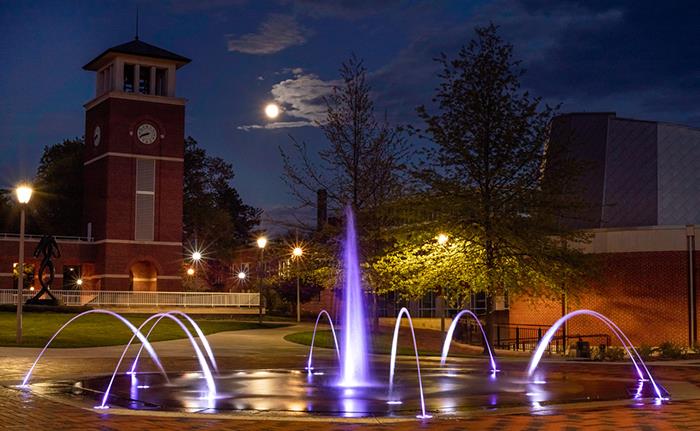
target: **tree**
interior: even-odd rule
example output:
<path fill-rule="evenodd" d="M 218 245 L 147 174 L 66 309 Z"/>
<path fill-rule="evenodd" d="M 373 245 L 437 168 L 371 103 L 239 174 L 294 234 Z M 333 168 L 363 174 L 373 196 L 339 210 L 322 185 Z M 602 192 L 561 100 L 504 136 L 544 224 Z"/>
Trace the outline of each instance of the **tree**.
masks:
<path fill-rule="evenodd" d="M 261 211 L 245 204 L 230 183 L 234 176 L 232 165 L 220 158 L 208 156 L 192 137 L 185 139 L 185 147 L 183 219 L 185 240 L 193 247 L 206 247 L 206 253 L 221 261 L 230 260 L 235 249 L 249 244 L 251 231 L 259 222 Z M 212 263 L 209 267 L 211 271 L 206 272 L 211 284 L 220 277 L 215 268 L 226 268 Z"/>
<path fill-rule="evenodd" d="M 302 205 L 313 206 L 317 190 L 322 189 L 327 191 L 330 210 L 340 214 L 345 206 L 350 205 L 364 216 L 398 195 L 401 189 L 400 173 L 407 155 L 405 142 L 398 128 L 390 126 L 386 118 L 377 120 L 363 62 L 352 55 L 340 68 L 340 83 L 334 86 L 332 94 L 324 98 L 327 111 L 325 121 L 318 124 L 329 145 L 318 153 L 319 163 L 314 163 L 307 150 L 306 144 L 292 139 L 296 158 L 280 149 L 284 164 L 284 179 Z"/>
<path fill-rule="evenodd" d="M 423 221 L 420 229 L 433 230 L 432 236 L 442 229 L 455 239 L 460 249 L 456 256 L 471 273 L 457 284 L 463 293 L 487 292 L 487 323 L 490 335 L 494 323 L 493 296 L 526 292 L 535 295 L 552 295 L 560 293 L 565 282 L 583 274 L 583 253 L 565 246 L 569 242 L 583 241 L 587 237 L 560 222 L 562 216 L 578 203 L 566 192 L 576 176 L 575 162 L 562 157 L 558 163 L 570 163 L 570 169 L 556 168 L 543 175 L 549 130 L 554 110 L 520 89 L 520 78 L 524 72 L 518 61 L 513 60 L 512 46 L 498 37 L 496 25 L 476 29 L 476 38 L 460 50 L 455 59 L 449 59 L 443 54 L 438 60 L 442 69 L 432 108 L 420 107 L 417 112 L 426 125 L 424 129 L 415 129 L 416 134 L 431 141 L 413 175 L 422 184 L 421 193 L 414 199 L 430 212 L 431 218 Z M 393 251 L 393 259 L 400 259 L 402 255 L 425 261 L 426 255 L 404 247 Z M 420 251 L 426 237 L 418 236 L 409 242 Z M 432 285 L 446 281 L 438 279 Z"/>
<path fill-rule="evenodd" d="M 82 223 L 83 193 L 83 159 L 84 143 L 83 139 L 73 138 L 51 146 L 45 146 L 37 171 L 34 183 L 35 193 L 32 199 L 32 219 L 36 226 L 32 226 L 32 230 L 43 233 L 57 235 L 78 236 L 85 235 L 85 228 Z"/>

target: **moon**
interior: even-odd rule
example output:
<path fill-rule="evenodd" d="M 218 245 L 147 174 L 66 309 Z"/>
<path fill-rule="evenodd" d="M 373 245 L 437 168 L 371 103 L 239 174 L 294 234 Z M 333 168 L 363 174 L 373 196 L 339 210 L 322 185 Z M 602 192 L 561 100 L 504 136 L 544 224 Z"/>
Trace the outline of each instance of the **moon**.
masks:
<path fill-rule="evenodd" d="M 265 106 L 265 113 L 267 117 L 272 119 L 278 117 L 279 113 L 280 113 L 280 109 L 278 105 L 274 103 L 270 103 Z"/>

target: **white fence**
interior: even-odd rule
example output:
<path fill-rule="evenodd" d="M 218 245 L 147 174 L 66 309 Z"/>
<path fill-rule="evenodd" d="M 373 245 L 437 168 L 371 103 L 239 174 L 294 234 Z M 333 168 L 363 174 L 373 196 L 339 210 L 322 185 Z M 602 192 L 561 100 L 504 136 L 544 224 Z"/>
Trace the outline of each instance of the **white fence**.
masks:
<path fill-rule="evenodd" d="M 210 307 L 227 307 L 250 308 L 259 306 L 259 293 L 223 293 L 201 292 L 152 292 L 130 291 L 100 291 L 78 290 L 51 290 L 55 297 L 68 306 L 128 307 Z M 0 304 L 15 304 L 17 295 L 15 290 L 7 289 L 0 289 Z M 25 301 L 30 298 L 36 293 L 25 290 L 23 294 Z"/>

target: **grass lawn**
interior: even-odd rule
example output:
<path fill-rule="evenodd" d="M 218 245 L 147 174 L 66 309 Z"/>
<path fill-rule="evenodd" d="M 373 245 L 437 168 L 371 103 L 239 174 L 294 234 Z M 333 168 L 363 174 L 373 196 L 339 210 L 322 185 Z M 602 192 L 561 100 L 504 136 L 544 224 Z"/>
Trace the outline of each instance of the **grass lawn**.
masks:
<path fill-rule="evenodd" d="M 371 352 L 377 354 L 390 354 L 393 334 L 385 333 L 374 333 L 372 336 L 372 344 L 370 348 Z M 334 341 L 330 330 L 318 330 L 314 342 L 314 347 L 334 349 Z M 296 343 L 310 346 L 313 333 L 311 330 L 306 332 L 298 332 L 290 334 L 284 337 L 285 340 Z M 398 348 L 398 355 L 414 355 L 413 347 L 407 347 L 400 342 Z M 419 344 L 419 356 L 440 356 L 440 352 L 421 349 Z M 405 338 L 410 339 L 410 333 L 404 333 L 399 336 L 400 339 Z M 341 338 L 340 331 L 337 331 L 338 342 L 340 348 Z M 449 356 L 461 356 L 452 354 Z"/>
<path fill-rule="evenodd" d="M 52 343 L 51 347 L 85 347 L 119 345 L 126 344 L 133 334 L 123 323 L 111 316 L 96 313 L 84 316 L 76 320 L 63 331 Z M 27 312 L 23 314 L 23 340 L 22 347 L 43 347 L 59 327 L 75 315 L 71 313 Z M 205 334 L 228 331 L 263 328 L 273 328 L 287 325 L 276 323 L 265 323 L 261 326 L 256 322 L 221 319 L 212 316 L 194 318 Z M 163 318 L 149 337 L 149 341 L 159 341 L 183 338 L 186 336 L 177 324 L 168 318 Z M 0 312 L 0 346 L 15 346 L 16 328 L 16 314 L 9 312 Z M 127 315 L 123 315 L 137 328 L 149 315 Z"/>

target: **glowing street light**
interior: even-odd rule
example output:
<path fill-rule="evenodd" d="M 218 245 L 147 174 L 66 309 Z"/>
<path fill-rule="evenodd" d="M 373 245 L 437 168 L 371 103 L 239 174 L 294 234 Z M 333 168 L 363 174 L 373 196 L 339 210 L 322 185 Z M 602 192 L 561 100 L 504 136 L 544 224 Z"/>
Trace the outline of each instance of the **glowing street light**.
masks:
<path fill-rule="evenodd" d="M 295 246 L 292 251 L 292 258 L 297 261 L 297 266 L 296 289 L 296 306 L 297 322 L 300 322 L 300 282 L 299 265 L 300 261 L 303 254 L 303 249 L 299 246 Z"/>
<path fill-rule="evenodd" d="M 446 234 L 442 233 L 440 233 L 437 237 L 438 244 L 443 245 L 444 245 L 448 242 L 449 238 Z"/>
<path fill-rule="evenodd" d="M 262 314 L 263 300 L 262 292 L 263 282 L 263 278 L 265 274 L 264 255 L 264 250 L 267 244 L 267 238 L 263 236 L 258 237 L 256 242 L 258 247 L 260 250 L 259 273 L 258 276 L 259 298 L 259 324 L 262 324 L 262 320 L 263 318 Z M 276 108 L 276 105 L 268 105 L 268 107 L 273 106 Z M 239 276 L 240 279 L 240 273 Z"/>
<path fill-rule="evenodd" d="M 20 231 L 19 254 L 18 282 L 17 293 L 17 305 L 16 328 L 16 343 L 19 345 L 22 341 L 22 311 L 23 295 L 24 273 L 24 247 L 25 225 L 25 213 L 26 207 L 31 198 L 33 190 L 29 184 L 19 184 L 15 190 L 16 198 L 20 205 Z"/>
<path fill-rule="evenodd" d="M 246 279 L 247 275 L 244 271 L 240 271 L 237 276 L 238 276 L 238 279 L 242 281 Z"/>
<path fill-rule="evenodd" d="M 78 278 L 75 283 L 76 283 L 77 286 L 81 286 L 83 285 L 83 281 L 82 278 Z"/>
<path fill-rule="evenodd" d="M 202 258 L 202 253 L 198 251 L 193 251 L 191 257 L 194 262 L 199 262 Z"/>
<path fill-rule="evenodd" d="M 277 118 L 280 112 L 280 109 L 278 105 L 274 103 L 270 103 L 265 106 L 265 114 L 268 118 L 272 119 Z"/>
<path fill-rule="evenodd" d="M 193 276 L 195 273 L 195 269 L 191 267 L 187 269 L 186 272 L 188 276 Z"/>
<path fill-rule="evenodd" d="M 20 184 L 15 190 L 16 195 L 17 199 L 20 204 L 26 204 L 30 201 L 33 191 L 32 187 L 26 184 Z"/>

